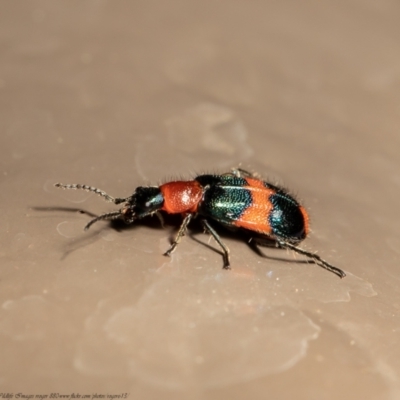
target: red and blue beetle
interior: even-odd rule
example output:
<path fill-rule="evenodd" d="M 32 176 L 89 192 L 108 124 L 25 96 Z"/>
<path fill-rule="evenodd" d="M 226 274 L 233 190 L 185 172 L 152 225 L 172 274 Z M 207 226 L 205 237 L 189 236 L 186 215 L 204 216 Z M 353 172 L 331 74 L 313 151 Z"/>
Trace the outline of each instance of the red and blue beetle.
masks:
<path fill-rule="evenodd" d="M 241 169 L 232 169 L 232 171 L 221 175 L 213 174 L 200 175 L 189 181 L 174 181 L 165 183 L 157 187 L 137 187 L 133 194 L 125 198 L 115 198 L 100 189 L 85 185 L 77 184 L 64 184 L 58 183 L 54 186 L 64 189 L 80 189 L 92 192 L 117 205 L 124 203 L 123 207 L 119 210 L 97 216 L 85 226 L 85 231 L 97 221 L 106 220 L 122 219 L 125 223 L 130 224 L 136 220 L 155 214 L 162 220 L 161 212 L 172 214 L 179 214 L 183 215 L 183 221 L 174 240 L 165 255 L 169 256 L 176 248 L 180 240 L 185 234 L 188 225 L 194 217 L 200 217 L 206 231 L 212 235 L 222 249 L 223 253 L 224 269 L 230 269 L 229 250 L 218 234 L 210 224 L 210 219 L 229 228 L 236 228 L 246 231 L 255 244 L 268 244 L 280 248 L 290 249 L 307 257 L 310 261 L 335 274 L 342 278 L 346 276 L 344 271 L 328 263 L 318 255 L 298 247 L 299 243 L 305 239 L 309 232 L 309 217 L 303 206 L 283 188 L 259 179 L 256 175 Z"/>

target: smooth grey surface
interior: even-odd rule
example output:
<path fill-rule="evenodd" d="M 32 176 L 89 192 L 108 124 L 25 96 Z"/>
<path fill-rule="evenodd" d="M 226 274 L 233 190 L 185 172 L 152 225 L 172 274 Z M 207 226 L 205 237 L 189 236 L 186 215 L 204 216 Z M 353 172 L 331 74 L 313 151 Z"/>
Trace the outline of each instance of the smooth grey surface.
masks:
<path fill-rule="evenodd" d="M 0 1 L 1 205 L 0 342 L 0 393 L 48 394 L 114 394 L 133 399 L 244 398 L 295 399 L 396 399 L 400 397 L 399 294 L 400 267 L 399 198 L 400 5 L 393 1 L 288 2 L 196 1 L 11 1 Z M 154 184 L 207 171 L 225 171 L 240 164 L 286 186 L 301 199 L 311 214 L 312 233 L 303 245 L 349 273 L 343 280 L 286 251 L 262 249 L 267 258 L 258 256 L 241 240 L 225 232 L 220 233 L 232 252 L 232 271 L 222 271 L 222 257 L 216 243 L 198 230 L 184 238 L 172 258 L 163 257 L 180 219 L 171 219 L 163 230 L 155 217 L 127 229 L 99 221 L 88 233 L 81 231 L 90 218 L 76 211 L 81 209 L 97 214 L 116 208 L 87 192 L 62 191 L 53 187 L 54 182 L 90 184 L 118 197 L 129 196 L 138 185 Z"/>

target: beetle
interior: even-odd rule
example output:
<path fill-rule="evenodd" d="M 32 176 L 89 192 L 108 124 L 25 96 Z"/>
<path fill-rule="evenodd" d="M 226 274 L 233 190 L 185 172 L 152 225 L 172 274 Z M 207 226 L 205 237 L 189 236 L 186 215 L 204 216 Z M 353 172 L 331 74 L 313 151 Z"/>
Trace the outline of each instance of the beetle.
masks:
<path fill-rule="evenodd" d="M 92 192 L 117 205 L 124 204 L 121 209 L 100 215 L 90 220 L 84 229 L 87 230 L 95 223 L 102 220 L 122 219 L 126 224 L 131 224 L 135 221 L 155 214 L 163 221 L 161 212 L 183 215 L 183 220 L 173 242 L 164 255 L 170 256 L 184 235 L 191 220 L 196 217 L 200 217 L 205 230 L 212 235 L 223 251 L 223 268 L 230 269 L 229 250 L 209 221 L 212 220 L 227 227 L 245 231 L 256 244 L 269 243 L 279 248 L 288 249 L 305 256 L 312 262 L 342 278 L 346 276 L 344 271 L 330 264 L 318 255 L 297 246 L 305 239 L 309 232 L 309 217 L 304 207 L 283 188 L 259 179 L 257 175 L 239 168 L 223 174 L 206 174 L 197 176 L 192 180 L 182 180 L 167 182 L 158 186 L 138 186 L 132 195 L 124 198 L 114 198 L 102 190 L 88 185 L 55 183 L 57 188 L 83 190 Z"/>

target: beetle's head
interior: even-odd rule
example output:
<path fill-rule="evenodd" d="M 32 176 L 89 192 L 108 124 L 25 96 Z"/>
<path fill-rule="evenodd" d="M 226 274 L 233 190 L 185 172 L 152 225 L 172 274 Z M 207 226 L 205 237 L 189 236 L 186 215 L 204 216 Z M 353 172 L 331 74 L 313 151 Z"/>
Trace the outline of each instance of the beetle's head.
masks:
<path fill-rule="evenodd" d="M 136 220 L 152 214 L 158 211 L 162 208 L 164 201 L 163 195 L 158 187 L 138 187 L 135 191 L 133 195 L 129 198 L 125 205 L 120 211 L 120 216 L 128 225 Z"/>

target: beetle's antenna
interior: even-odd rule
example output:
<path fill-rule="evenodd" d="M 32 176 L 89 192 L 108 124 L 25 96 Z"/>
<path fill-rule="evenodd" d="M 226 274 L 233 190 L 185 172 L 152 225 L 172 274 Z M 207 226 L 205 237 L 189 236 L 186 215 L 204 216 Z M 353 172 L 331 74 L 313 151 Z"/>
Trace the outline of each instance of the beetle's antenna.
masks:
<path fill-rule="evenodd" d="M 89 229 L 95 222 L 102 220 L 113 220 L 119 218 L 122 214 L 122 212 L 120 211 L 113 211 L 115 212 L 106 213 L 99 216 L 98 216 L 90 221 L 89 222 L 84 228 L 85 231 Z"/>
<path fill-rule="evenodd" d="M 283 248 L 287 248 L 307 257 L 313 261 L 318 265 L 323 268 L 335 274 L 341 278 L 344 278 L 347 274 L 342 270 L 330 264 L 321 258 L 318 254 L 307 251 L 292 244 L 287 242 L 281 241 L 278 240 L 277 242 L 279 246 Z"/>
<path fill-rule="evenodd" d="M 83 184 L 67 184 L 57 183 L 53 186 L 64 189 L 83 190 L 90 192 L 96 193 L 98 195 L 104 198 L 105 198 L 106 201 L 111 202 L 115 204 L 120 204 L 127 201 L 130 198 L 115 198 L 109 195 L 105 192 L 104 191 L 94 187 Z"/>

